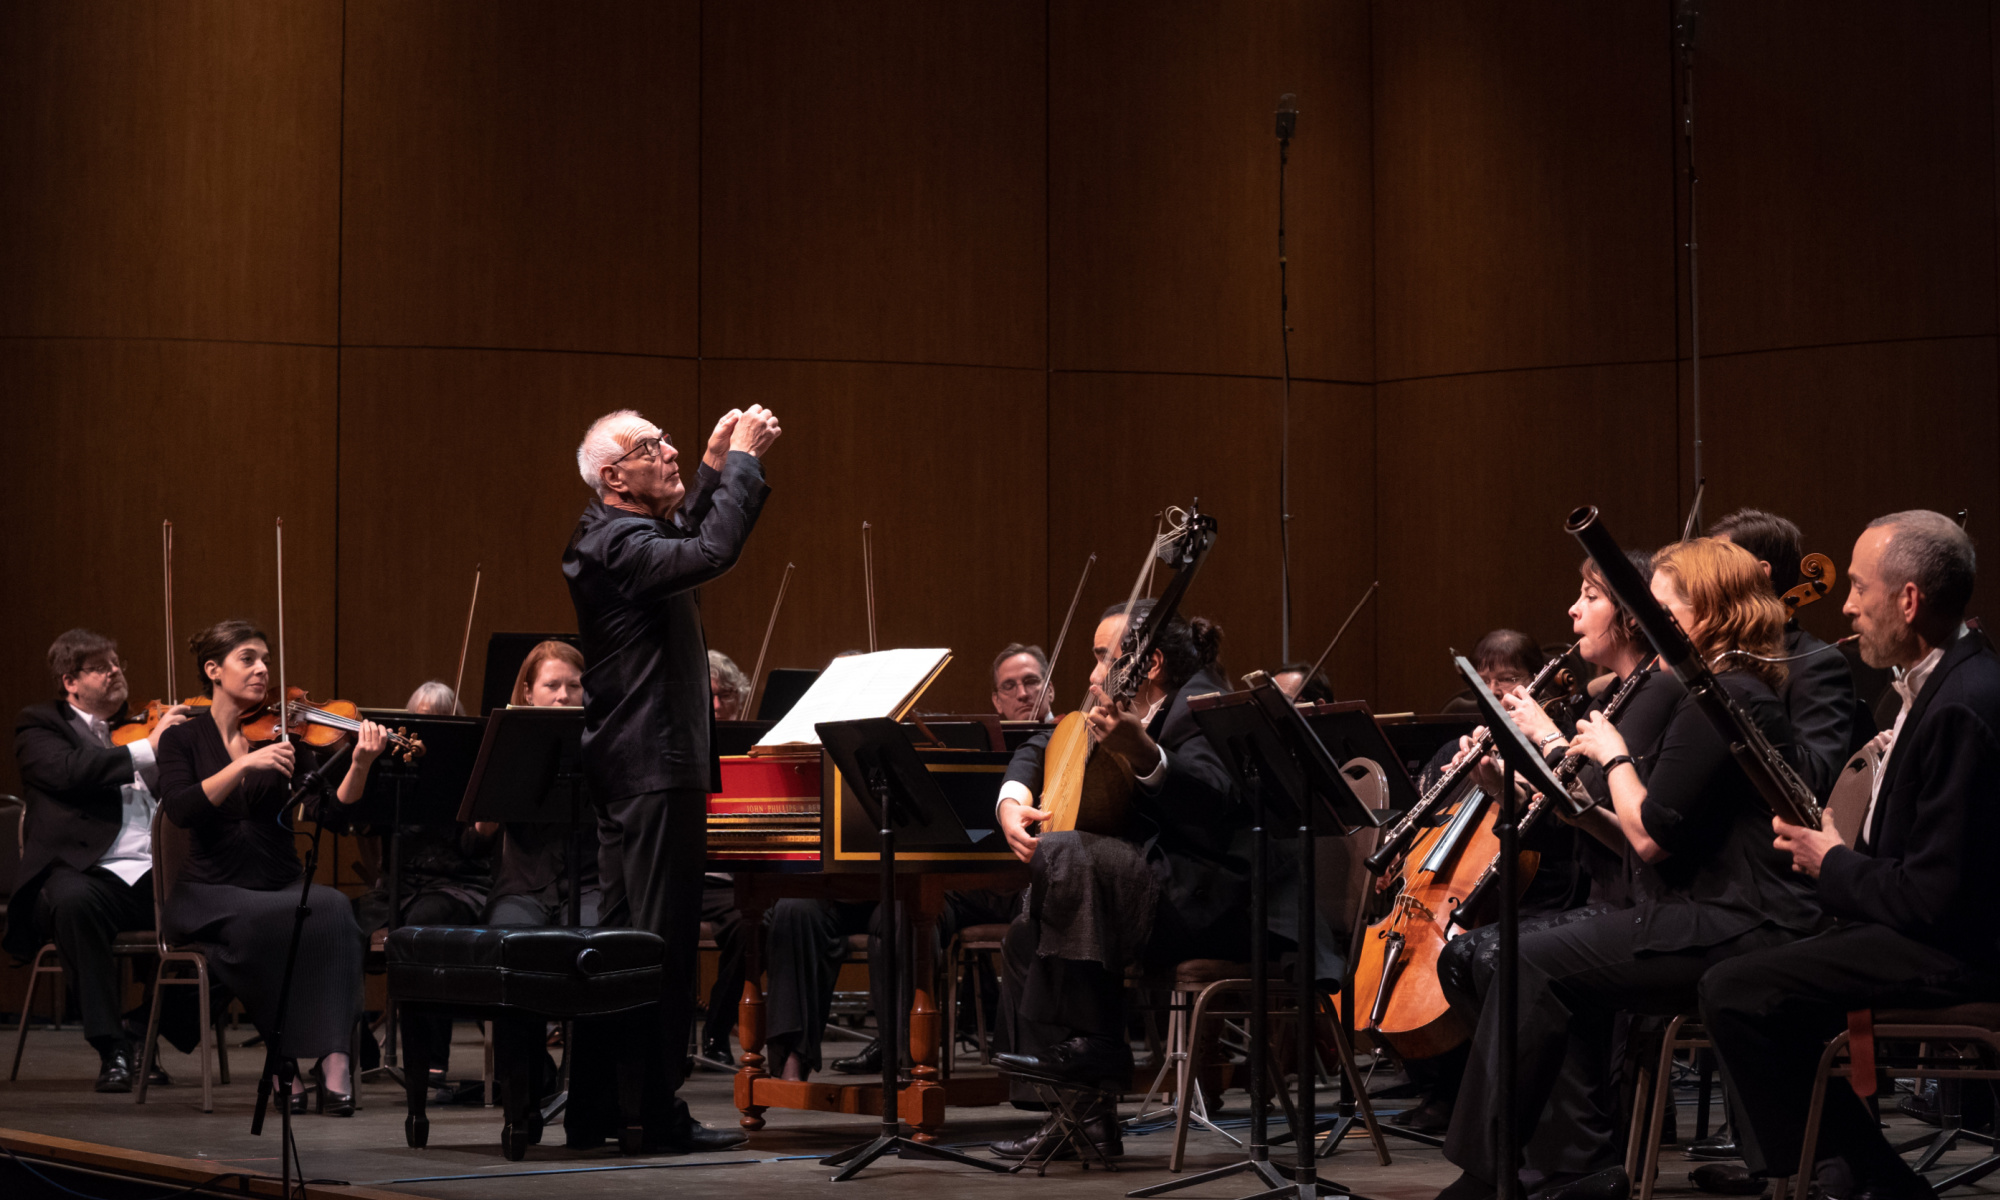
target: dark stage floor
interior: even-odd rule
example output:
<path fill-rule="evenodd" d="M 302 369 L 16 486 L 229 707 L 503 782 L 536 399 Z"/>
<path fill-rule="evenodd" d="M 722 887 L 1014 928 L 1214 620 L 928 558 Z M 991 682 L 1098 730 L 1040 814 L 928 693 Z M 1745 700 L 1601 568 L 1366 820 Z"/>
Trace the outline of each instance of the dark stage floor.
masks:
<path fill-rule="evenodd" d="M 401 1089 L 382 1083 L 364 1086 L 364 1110 L 348 1121 L 308 1115 L 296 1120 L 306 1174 L 409 1195 L 451 1198 L 653 1195 L 666 1188 L 683 1195 L 789 1194 L 821 1188 L 832 1194 L 930 1197 L 941 1187 L 954 1197 L 1012 1196 L 1027 1188 L 1043 1195 L 1112 1197 L 1167 1178 L 1172 1129 L 1126 1139 L 1127 1156 L 1116 1175 L 1057 1163 L 1043 1179 L 990 1174 L 956 1166 L 884 1160 L 853 1184 L 835 1188 L 816 1158 L 866 1138 L 877 1128 L 876 1118 L 771 1110 L 768 1127 L 740 1151 L 707 1156 L 625 1159 L 612 1150 L 572 1152 L 562 1148 L 558 1128 L 520 1164 L 504 1161 L 498 1150 L 499 1111 L 476 1106 L 432 1106 L 430 1145 L 422 1151 L 403 1147 Z M 136 1107 L 129 1096 L 98 1096 L 88 1089 L 95 1072 L 95 1056 L 76 1031 L 34 1031 L 18 1083 L 0 1083 L 0 1127 L 214 1163 L 217 1171 L 278 1172 L 276 1122 L 261 1139 L 247 1133 L 255 1090 L 244 1068 L 261 1061 L 257 1051 L 231 1048 L 237 1083 L 218 1090 L 215 1113 L 201 1114 L 194 1059 L 166 1050 L 166 1065 L 180 1082 Z M 1456 1175 L 1437 1151 L 1391 1139 L 1392 1166 L 1380 1167 L 1366 1142 L 1356 1137 L 1321 1172 L 1379 1200 L 1426 1200 Z M 970 1147 L 1032 1128 L 1035 1118 L 1008 1108 L 952 1108 L 942 1141 Z M 714 1125 L 733 1125 L 737 1118 L 726 1075 L 702 1071 L 686 1092 L 698 1117 Z M 1239 1154 L 1220 1134 L 1200 1130 L 1190 1135 L 1188 1172 L 1233 1162 Z M 1686 1181 L 1688 1162 L 1670 1147 L 1663 1156 L 1660 1195 L 1699 1196 Z M 1241 1177 L 1182 1192 L 1192 1200 L 1222 1200 L 1255 1190 Z M 478 1063 L 480 1051 L 472 1027 L 461 1024 L 455 1074 Z M 1947 1164 L 1977 1161 L 1977 1148 L 1948 1154 Z M 1227 1096 L 1235 1116 L 1245 1111 L 1241 1091 Z M 1898 1118 L 1899 1134 L 1914 1137 L 1920 1128 Z M 1990 1194 L 1983 1187 L 1952 1193 L 1966 1197 Z"/>

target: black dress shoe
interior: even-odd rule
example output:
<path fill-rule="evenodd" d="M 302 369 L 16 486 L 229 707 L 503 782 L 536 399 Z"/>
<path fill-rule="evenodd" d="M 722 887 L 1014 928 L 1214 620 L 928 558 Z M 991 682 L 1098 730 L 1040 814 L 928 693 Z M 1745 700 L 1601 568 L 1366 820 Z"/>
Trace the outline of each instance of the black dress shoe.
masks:
<path fill-rule="evenodd" d="M 830 1065 L 832 1071 L 845 1074 L 879 1075 L 882 1069 L 882 1044 L 879 1037 L 867 1043 L 859 1052 L 852 1056 L 833 1060 Z"/>
<path fill-rule="evenodd" d="M 1733 1133 L 1726 1129 L 1707 1138 L 1691 1143 L 1683 1152 L 1686 1158 L 1701 1161 L 1724 1161 L 1740 1159 L 1742 1156 Z"/>
<path fill-rule="evenodd" d="M 737 1066 L 735 1057 L 731 1051 L 727 1037 L 720 1038 L 704 1038 L 702 1045 L 702 1057 L 707 1061 L 732 1067 Z"/>
<path fill-rule="evenodd" d="M 1449 1127 L 1454 1105 L 1449 1101 L 1434 1096 L 1428 1099 L 1421 1105 L 1402 1114 L 1393 1124 L 1410 1131 L 1432 1134 L 1443 1134 Z"/>
<path fill-rule="evenodd" d="M 658 1150 L 670 1154 L 704 1153 L 728 1150 L 743 1145 L 749 1137 L 742 1129 L 720 1129 L 689 1121 L 663 1138 Z"/>
<path fill-rule="evenodd" d="M 1737 1163 L 1710 1162 L 1688 1172 L 1690 1181 L 1703 1192 L 1716 1195 L 1747 1196 L 1762 1195 L 1766 1190 L 1766 1181 L 1752 1175 L 1747 1167 Z"/>
<path fill-rule="evenodd" d="M 356 1109 L 354 1091 L 341 1092 L 333 1091 L 327 1087 L 322 1069 L 316 1064 L 311 1072 L 316 1101 L 316 1109 L 320 1114 L 346 1118 L 352 1117 Z"/>
<path fill-rule="evenodd" d="M 99 1093 L 130 1093 L 133 1086 L 134 1072 L 131 1051 L 128 1047 L 118 1047 L 102 1055 L 100 1072 L 95 1084 L 95 1091 Z"/>
<path fill-rule="evenodd" d="M 1122 1128 L 1114 1112 L 1091 1117 L 1084 1123 L 1083 1130 L 1095 1147 L 1097 1154 L 1108 1160 L 1122 1159 Z M 990 1143 L 989 1148 L 997 1157 L 1016 1160 L 1037 1156 L 1046 1142 L 1059 1136 L 1057 1118 L 1051 1117 L 1036 1131 L 1021 1138 Z M 1069 1142 L 1058 1148 L 1052 1156 L 1053 1161 L 1076 1160 L 1080 1155 L 1075 1143 Z"/>
<path fill-rule="evenodd" d="M 1036 1054 L 1001 1053 L 994 1056 L 994 1061 L 1005 1071 L 1069 1082 L 1113 1085 L 1122 1088 L 1129 1083 L 1133 1067 L 1131 1048 L 1121 1040 L 1108 1037 L 1077 1036 L 1051 1046 Z"/>
<path fill-rule="evenodd" d="M 1620 1165 L 1553 1186 L 1548 1186 L 1533 1194 L 1530 1200 L 1628 1200 L 1632 1191 L 1630 1178 Z"/>
<path fill-rule="evenodd" d="M 156 1058 L 147 1073 L 147 1082 L 150 1087 L 173 1086 L 173 1080 Z"/>

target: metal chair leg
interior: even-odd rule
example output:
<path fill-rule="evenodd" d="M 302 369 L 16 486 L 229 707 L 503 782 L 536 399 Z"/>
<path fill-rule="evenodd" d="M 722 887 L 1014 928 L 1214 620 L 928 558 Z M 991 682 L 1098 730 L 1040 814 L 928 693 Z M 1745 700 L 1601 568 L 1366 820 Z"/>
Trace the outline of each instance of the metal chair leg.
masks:
<path fill-rule="evenodd" d="M 1685 1016 L 1675 1016 L 1663 1034 L 1661 1053 L 1656 1074 L 1653 1081 L 1653 1094 L 1645 1144 L 1645 1152 L 1638 1174 L 1630 1177 L 1638 1200 L 1652 1200 L 1663 1135 L 1663 1121 L 1673 1098 L 1671 1089 L 1673 1057 L 1682 1027 L 1686 1020 Z"/>
<path fill-rule="evenodd" d="M 32 1011 L 33 1003 L 42 974 L 55 974 L 60 977 L 61 965 L 45 966 L 45 960 L 56 950 L 52 943 L 43 946 L 37 953 L 32 965 L 27 990 L 23 999 L 12 1064 L 8 1078 L 11 1083 L 17 1079 L 25 1045 L 25 1040 Z M 57 1025 L 61 1019 L 61 992 L 58 986 Z"/>
<path fill-rule="evenodd" d="M 207 1113 L 213 1112 L 213 1103 L 211 1067 L 211 1053 L 216 1039 L 212 1022 L 207 1019 L 211 1001 L 210 983 L 204 960 L 196 963 L 196 984 L 199 1008 L 202 1015 L 200 1041 L 202 1084 L 202 1112 Z M 156 984 L 155 994 L 156 1002 L 156 1022 L 159 990 Z"/>
<path fill-rule="evenodd" d="M 143 1105 L 146 1101 L 150 1076 L 157 1053 L 157 1041 L 165 986 L 167 986 L 166 971 L 169 964 L 165 959 L 157 965 L 147 1028 L 142 1045 L 134 1103 Z"/>

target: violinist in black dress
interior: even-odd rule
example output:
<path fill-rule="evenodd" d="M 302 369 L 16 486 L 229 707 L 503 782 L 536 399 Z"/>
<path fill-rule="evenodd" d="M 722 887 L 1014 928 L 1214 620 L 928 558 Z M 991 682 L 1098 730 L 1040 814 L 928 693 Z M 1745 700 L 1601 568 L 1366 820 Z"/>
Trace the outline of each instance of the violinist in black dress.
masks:
<path fill-rule="evenodd" d="M 314 749 L 282 740 L 252 744 L 244 736 L 241 718 L 264 703 L 272 687 L 265 636 L 248 622 L 231 620 L 214 625 L 192 639 L 195 659 L 212 706 L 163 734 L 158 753 L 160 801 L 168 820 L 188 833 L 187 853 L 163 914 L 169 939 L 201 947 L 216 978 L 239 998 L 262 1035 L 272 1037 L 303 868 L 285 815 L 294 775 L 318 766 Z M 364 940 L 346 896 L 317 883 L 311 888 L 283 1030 L 283 1049 L 290 1058 L 318 1058 L 315 1073 L 322 1109 L 346 1117 L 354 1111 L 349 1051 L 361 1011 Z M 363 721 L 354 739 L 351 762 L 335 793 L 343 805 L 360 800 L 369 769 L 386 744 L 383 729 Z M 294 1091 L 294 1107 L 303 1110 L 303 1096 Z"/>

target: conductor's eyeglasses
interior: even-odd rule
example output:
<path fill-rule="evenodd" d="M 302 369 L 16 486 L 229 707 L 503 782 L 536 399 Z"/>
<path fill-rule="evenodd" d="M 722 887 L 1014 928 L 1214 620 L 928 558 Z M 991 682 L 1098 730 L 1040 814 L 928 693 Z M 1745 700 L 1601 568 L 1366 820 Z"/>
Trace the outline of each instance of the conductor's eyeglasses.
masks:
<path fill-rule="evenodd" d="M 661 456 L 663 446 L 669 447 L 673 445 L 671 437 L 663 433 L 661 435 L 644 439 L 635 444 L 627 453 L 614 460 L 614 466 L 628 459 L 638 455 L 643 461 L 651 462 Z"/>

